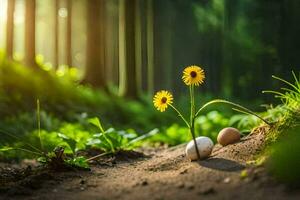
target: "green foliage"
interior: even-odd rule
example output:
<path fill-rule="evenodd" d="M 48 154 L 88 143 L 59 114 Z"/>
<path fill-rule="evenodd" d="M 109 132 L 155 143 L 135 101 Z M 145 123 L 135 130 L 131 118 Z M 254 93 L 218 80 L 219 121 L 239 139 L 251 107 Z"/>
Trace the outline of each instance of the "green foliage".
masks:
<path fill-rule="evenodd" d="M 274 174 L 274 176 L 285 183 L 296 184 L 300 185 L 300 173 L 299 169 L 300 165 L 300 161 L 299 157 L 300 153 L 300 126 L 298 126 L 293 128 L 285 130 L 283 135 L 279 138 L 278 142 L 271 146 L 269 150 L 270 155 L 269 164 L 268 166 L 270 171 Z"/>
<path fill-rule="evenodd" d="M 44 70 L 40 68 L 36 70 L 29 68 L 13 62 L 4 61 L 0 68 L 0 110 L 1 118 L 8 116 L 12 116 L 24 112 L 33 112 L 35 109 L 35 105 L 36 99 L 40 99 L 41 104 L 44 110 L 49 112 L 58 114 L 62 118 L 66 119 L 71 118 L 74 113 L 79 113 L 85 111 L 89 111 L 95 107 L 100 108 L 97 104 L 105 103 L 108 99 L 99 91 L 92 91 L 90 88 L 81 86 L 69 79 L 65 77 L 58 76 L 53 72 Z"/>
<path fill-rule="evenodd" d="M 212 0 L 208 1 L 193 1 L 191 10 L 193 13 L 198 32 L 191 34 L 190 38 L 194 37 L 201 42 L 197 50 L 207 54 L 202 56 L 207 63 L 203 63 L 209 69 L 217 72 L 215 76 L 211 75 L 215 82 L 220 82 L 214 84 L 219 86 L 227 97 L 238 97 L 247 100 L 255 98 L 267 98 L 257 96 L 258 92 L 264 88 L 273 88 L 279 85 L 271 81 L 271 74 L 277 73 L 286 78 L 288 77 L 288 71 L 299 66 L 299 61 L 298 57 L 300 48 L 294 44 L 299 44 L 299 27 L 296 25 L 299 20 L 300 16 L 296 11 L 300 5 L 296 0 L 286 1 L 287 2 L 275 1 L 243 0 L 244 1 L 228 0 Z M 188 46 L 188 48 L 192 48 L 196 43 Z M 253 87 L 253 83 L 256 83 L 257 87 Z M 178 49 L 182 50 L 182 44 Z M 193 31 L 192 28 L 187 31 Z"/>
<path fill-rule="evenodd" d="M 61 133 L 58 133 L 58 137 L 59 137 L 66 143 L 67 143 L 71 150 L 74 155 L 76 151 L 76 147 L 77 141 L 72 138 L 70 138 L 65 135 Z"/>
<path fill-rule="evenodd" d="M 252 115 L 241 114 L 237 114 L 237 115 L 232 116 L 229 121 L 229 126 L 236 126 L 242 132 L 250 132 L 253 127 L 257 127 L 260 123 L 261 125 L 261 120 L 260 120 L 256 117 Z"/>
<path fill-rule="evenodd" d="M 117 132 L 114 128 L 110 128 L 108 129 L 102 133 L 94 134 L 88 141 L 87 145 L 101 149 L 105 151 L 106 152 L 114 152 L 120 149 L 125 146 L 126 143 L 128 142 L 126 137 L 123 137 L 123 134 L 122 136 L 118 130 Z"/>
<path fill-rule="evenodd" d="M 195 128 L 196 132 L 198 135 L 202 135 L 210 137 L 212 140 L 216 141 L 217 136 L 220 130 L 229 125 L 229 121 L 228 117 L 226 117 L 221 113 L 217 111 L 212 111 L 208 113 L 208 114 L 200 116 L 195 120 Z"/>
<path fill-rule="evenodd" d="M 276 141 L 280 135 L 286 132 L 286 130 L 292 128 L 300 123 L 300 114 L 299 116 L 300 110 L 300 84 L 299 82 L 300 78 L 296 76 L 294 72 L 292 72 L 295 82 L 296 83 L 292 83 L 278 77 L 274 76 L 272 77 L 286 84 L 289 88 L 281 88 L 283 92 L 277 91 L 262 91 L 265 93 L 271 93 L 275 94 L 275 97 L 281 99 L 282 101 L 282 105 L 278 108 L 282 114 L 281 118 L 279 118 L 277 122 L 276 127 L 269 132 L 267 139 L 267 141 L 271 143 Z"/>
<path fill-rule="evenodd" d="M 86 148 L 86 141 L 91 137 L 92 133 L 92 128 L 89 128 L 87 125 L 86 127 L 81 124 L 77 123 L 65 123 L 56 133 L 58 133 L 58 135 L 62 135 L 61 134 L 67 137 L 68 139 L 64 139 L 62 140 L 66 142 L 68 140 L 68 146 L 70 146 L 73 152 L 77 152 L 78 150 L 82 150 Z"/>
<path fill-rule="evenodd" d="M 197 20 L 198 29 L 202 32 L 220 31 L 223 27 L 224 26 L 223 22 L 224 14 L 224 0 L 212 0 L 206 5 L 201 6 L 196 4 L 194 4 L 194 10 L 195 16 Z"/>
<path fill-rule="evenodd" d="M 13 147 L 9 147 L 5 146 L 0 148 L 0 152 L 4 152 L 14 150 L 14 148 Z"/>
<path fill-rule="evenodd" d="M 87 160 L 86 158 L 82 156 L 80 156 L 70 159 L 65 160 L 65 162 L 66 164 L 71 166 L 72 167 L 76 167 L 80 168 L 89 169 L 89 163 L 88 165 Z"/>
<path fill-rule="evenodd" d="M 64 148 L 62 147 L 57 146 L 54 150 L 46 154 L 44 154 L 40 157 L 37 158 L 37 161 L 43 164 L 51 167 L 54 169 L 59 170 L 68 167 L 84 169 L 89 169 L 89 165 L 86 158 L 82 156 L 71 155 L 66 155 L 64 152 Z"/>
<path fill-rule="evenodd" d="M 171 145 L 172 146 L 186 142 L 188 142 L 191 138 L 189 132 L 189 128 L 185 127 L 182 127 L 177 124 L 174 124 L 164 130 L 160 131 L 161 132 L 152 137 L 147 141 L 149 141 L 153 143 L 157 143 L 157 142 Z"/>
<path fill-rule="evenodd" d="M 237 128 L 243 132 L 248 133 L 255 127 L 261 124 L 263 122 L 255 116 L 247 114 L 238 114 L 230 116 L 228 113 L 224 113 L 219 111 L 213 110 L 204 115 L 198 116 L 195 120 L 195 129 L 196 135 L 201 136 L 205 136 L 209 137 L 216 142 L 217 136 L 220 130 L 225 127 L 229 126 Z M 189 135 L 189 129 L 181 126 L 177 124 L 174 124 L 169 127 L 161 130 L 160 133 L 146 140 L 155 143 L 159 142 L 171 145 L 171 146 L 176 145 L 190 141 L 191 137 Z M 268 111 L 259 114 L 265 118 L 271 120 L 275 120 L 271 113 L 279 112 L 279 107 L 275 109 L 266 110 Z M 278 119 L 280 115 L 275 118 Z"/>
<path fill-rule="evenodd" d="M 104 151 L 105 152 L 111 152 L 113 153 L 120 150 L 125 149 L 131 148 L 135 145 L 140 141 L 152 136 L 153 135 L 157 133 L 158 131 L 154 129 L 148 133 L 141 136 L 137 136 L 139 135 L 132 129 L 118 131 L 113 128 L 108 128 L 110 129 L 105 130 L 101 124 L 100 120 L 97 118 L 94 118 L 87 120 L 96 126 L 98 127 L 101 132 L 95 134 L 87 140 L 87 145 L 91 147 L 100 149 Z"/>
<path fill-rule="evenodd" d="M 60 133 L 56 134 L 54 133 L 50 134 L 43 130 L 38 130 L 30 136 L 30 139 L 34 139 L 38 141 L 34 143 L 36 144 L 42 141 L 45 145 L 45 149 L 39 149 L 33 145 L 27 142 L 23 141 L 19 141 L 14 144 L 14 146 L 3 146 L 0 148 L 0 152 L 4 152 L 16 150 L 18 154 L 12 154 L 15 155 L 22 156 L 19 152 L 25 152 L 29 154 L 34 155 L 33 157 L 37 159 L 40 163 L 56 168 L 64 167 L 64 165 L 68 165 L 72 167 L 89 168 L 89 166 L 85 158 L 81 156 L 77 156 L 76 151 L 76 147 L 77 143 L 75 139 L 70 138 L 65 135 Z M 59 145 L 64 145 L 65 142 L 71 150 L 66 156 L 65 152 L 65 148 Z M 46 133 L 47 137 L 43 137 Z M 49 151 L 52 147 L 53 150 Z M 34 137 L 35 134 L 38 137 Z M 60 137 L 62 141 L 59 140 Z M 46 140 L 42 139 L 46 138 Z M 23 156 L 27 157 L 27 155 Z"/>
<path fill-rule="evenodd" d="M 36 145 L 34 146 L 39 146 L 39 138 L 41 138 L 43 142 L 43 150 L 47 152 L 51 152 L 56 146 L 61 146 L 65 148 L 65 152 L 69 154 L 74 154 L 79 150 L 85 149 L 86 147 L 86 143 L 87 139 L 91 136 L 91 133 L 88 131 L 81 125 L 77 123 L 62 123 L 60 127 L 59 127 L 57 131 L 49 131 L 42 129 L 39 135 L 38 130 L 35 130 L 28 133 L 23 137 L 23 141 L 27 141 L 30 143 Z M 16 145 L 16 144 L 13 140 L 10 144 L 12 145 Z"/>
<path fill-rule="evenodd" d="M 115 146 L 113 145 L 118 145 L 119 145 L 120 141 L 116 138 L 106 136 L 109 133 L 114 132 L 109 129 L 105 131 L 104 130 L 99 119 L 100 118 L 93 118 L 88 121 L 93 124 L 97 127 L 98 127 L 101 132 L 101 133 L 94 135 L 94 137 L 98 137 L 99 145 L 106 151 L 111 152 L 115 152 Z M 114 143 L 114 141 L 112 140 L 115 140 L 115 144 Z M 116 136 L 115 134 L 114 136 Z M 112 139 L 110 138 L 114 138 Z"/>
<path fill-rule="evenodd" d="M 115 95 L 106 93 L 88 86 L 79 84 L 76 74 L 72 69 L 66 70 L 68 73 L 56 72 L 47 70 L 42 66 L 35 70 L 24 66 L 18 63 L 4 60 L 0 64 L 0 127 L 4 128 L 17 134 L 24 134 L 24 130 L 31 131 L 36 128 L 35 116 L 34 115 L 36 107 L 36 99 L 40 99 L 41 109 L 41 125 L 43 129 L 47 126 L 47 130 L 55 131 L 59 125 L 60 121 L 75 122 L 81 123 L 83 116 L 88 117 L 95 116 L 100 117 L 106 123 L 113 121 L 116 126 L 126 129 L 131 128 L 142 130 L 149 129 L 154 126 L 156 122 L 169 120 L 170 115 L 160 115 L 150 106 L 151 100 L 143 98 L 141 101 L 127 100 Z M 25 123 L 18 123 L 15 125 L 11 125 L 16 120 L 21 120 Z M 140 117 L 140 113 L 144 113 L 144 117 Z M 13 129 L 18 129 L 16 133 Z M 6 122 L 10 123 L 9 126 Z"/>
<path fill-rule="evenodd" d="M 255 127 L 257 127 L 262 124 L 262 121 L 258 118 L 256 116 L 245 114 L 236 114 L 231 117 L 229 121 L 229 126 L 237 127 L 237 128 L 243 132 L 249 132 Z M 282 106 L 283 105 L 279 105 L 274 108 L 271 106 L 265 107 L 268 109 L 264 112 L 258 114 L 269 122 L 274 123 L 278 122 L 284 115 L 285 111 Z"/>
<path fill-rule="evenodd" d="M 292 72 L 292 73 L 295 83 L 292 83 L 288 81 L 283 79 L 276 76 L 271 76 L 274 78 L 284 83 L 286 83 L 284 84 L 290 88 L 282 88 L 280 89 L 284 92 L 274 91 L 263 91 L 266 93 L 274 93 L 276 98 L 282 99 L 281 100 L 288 110 L 296 110 L 300 109 L 300 73 L 298 78 L 294 72 Z"/>
<path fill-rule="evenodd" d="M 87 118 L 81 123 L 69 123 L 65 122 L 60 124 L 56 131 L 48 131 L 44 129 L 31 131 L 21 137 L 12 138 L 10 135 L 5 140 L 1 136 L 0 147 L 1 147 L 0 156 L 8 158 L 17 158 L 32 157 L 32 152 L 27 150 L 20 153 L 19 151 L 10 152 L 9 154 L 5 153 L 9 150 L 17 150 L 32 149 L 31 146 L 37 146 L 33 150 L 37 149 L 42 152 L 35 153 L 38 155 L 45 153 L 50 156 L 51 152 L 57 147 L 62 147 L 65 154 L 70 155 L 72 159 L 76 158 L 79 150 L 85 150 L 88 148 L 95 148 L 103 151 L 112 153 L 124 149 L 130 149 L 142 145 L 142 141 L 154 135 L 158 132 L 156 128 L 148 133 L 140 135 L 136 133 L 133 129 L 121 130 L 116 130 L 112 128 L 105 130 L 97 117 L 93 118 Z M 43 143 L 43 150 L 40 150 L 40 139 Z M 30 147 L 26 144 L 32 144 Z"/>

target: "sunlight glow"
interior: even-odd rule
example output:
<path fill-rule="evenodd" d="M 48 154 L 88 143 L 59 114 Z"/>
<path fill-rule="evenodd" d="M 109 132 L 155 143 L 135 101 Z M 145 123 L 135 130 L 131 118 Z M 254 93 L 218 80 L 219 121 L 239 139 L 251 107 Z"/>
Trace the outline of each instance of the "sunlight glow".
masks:
<path fill-rule="evenodd" d="M 6 27 L 6 23 L 7 15 L 6 16 L 7 10 L 7 0 L 0 0 L 0 31 L 1 29 L 0 34 L 0 49 L 4 48 L 5 44 Z"/>
<path fill-rule="evenodd" d="M 15 6 L 14 21 L 15 25 L 22 24 L 24 23 L 25 19 L 25 6 L 23 2 L 19 2 L 17 1 Z"/>
<path fill-rule="evenodd" d="M 0 0 L 0 21 L 1 23 L 6 21 L 7 17 L 6 12 L 7 14 L 7 0 Z"/>
<path fill-rule="evenodd" d="M 60 8 L 58 12 L 58 15 L 63 18 L 67 17 L 68 16 L 68 12 L 66 8 Z"/>

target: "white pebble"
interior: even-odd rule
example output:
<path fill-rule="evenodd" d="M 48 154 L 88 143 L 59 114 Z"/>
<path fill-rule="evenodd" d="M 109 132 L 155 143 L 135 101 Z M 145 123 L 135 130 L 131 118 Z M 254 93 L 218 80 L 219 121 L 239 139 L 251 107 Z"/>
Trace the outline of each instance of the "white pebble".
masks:
<path fill-rule="evenodd" d="M 211 153 L 214 145 L 212 140 L 210 138 L 203 136 L 199 136 L 201 137 L 197 137 L 196 140 L 197 145 L 200 156 L 200 159 L 203 159 L 208 157 Z M 194 141 L 192 140 L 187 144 L 185 152 L 187 157 L 191 160 L 196 160 L 198 159 L 194 143 Z"/>

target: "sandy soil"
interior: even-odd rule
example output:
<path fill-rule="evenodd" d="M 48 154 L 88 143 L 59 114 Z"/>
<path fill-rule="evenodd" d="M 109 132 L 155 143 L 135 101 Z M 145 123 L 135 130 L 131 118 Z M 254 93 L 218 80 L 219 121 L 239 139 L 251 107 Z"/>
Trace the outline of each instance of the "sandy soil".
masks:
<path fill-rule="evenodd" d="M 14 176 L 8 173 L 5 182 L 2 175 L 2 184 L 0 181 L 0 199 L 81 199 L 85 200 L 92 199 L 129 199 L 145 199 L 161 200 L 170 199 L 174 200 L 179 199 L 270 199 L 300 199 L 300 189 L 291 189 L 275 181 L 265 172 L 264 167 L 255 167 L 249 163 L 261 149 L 263 145 L 264 139 L 263 131 L 256 131 L 238 143 L 224 147 L 216 145 L 210 158 L 199 162 L 190 162 L 184 155 L 184 145 L 179 146 L 156 152 L 148 152 L 148 156 L 142 156 L 139 154 L 128 154 L 120 155 L 116 158 L 107 159 L 101 160 L 94 165 L 90 171 L 53 172 L 42 170 L 23 169 L 16 172 L 17 176 Z M 246 172 L 247 176 L 240 176 Z M 3 167 L 3 170 L 8 170 Z"/>

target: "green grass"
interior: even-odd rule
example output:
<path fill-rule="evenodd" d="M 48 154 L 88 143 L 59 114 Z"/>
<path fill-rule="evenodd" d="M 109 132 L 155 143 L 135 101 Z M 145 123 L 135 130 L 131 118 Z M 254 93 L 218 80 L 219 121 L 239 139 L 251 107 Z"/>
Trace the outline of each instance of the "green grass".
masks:
<path fill-rule="evenodd" d="M 280 91 L 262 91 L 265 93 L 270 93 L 275 94 L 275 98 L 281 99 L 282 103 L 282 104 L 275 109 L 275 112 L 281 113 L 281 117 L 277 120 L 277 122 L 271 130 L 268 135 L 267 138 L 268 143 L 271 143 L 276 142 L 279 137 L 283 134 L 285 134 L 287 129 L 291 129 L 295 126 L 297 126 L 300 122 L 300 77 L 297 77 L 295 73 L 293 71 L 292 74 L 294 79 L 294 83 L 288 81 L 275 76 L 272 77 L 284 83 L 286 87 L 282 87 Z"/>
<path fill-rule="evenodd" d="M 300 82 L 299 84 L 300 77 L 293 72 L 294 83 L 288 81 L 275 76 L 272 77 L 280 81 L 285 84 L 286 87 L 282 87 L 280 91 L 264 91 L 264 93 L 271 93 L 276 95 L 274 96 L 282 101 L 282 104 L 268 111 L 274 116 L 279 116 L 275 123 L 267 134 L 266 141 L 266 150 L 262 154 L 263 157 L 267 157 L 266 161 L 268 169 L 278 180 L 285 183 L 300 186 L 300 175 L 299 171 L 300 161 L 299 157 L 300 151 L 300 107 Z"/>

